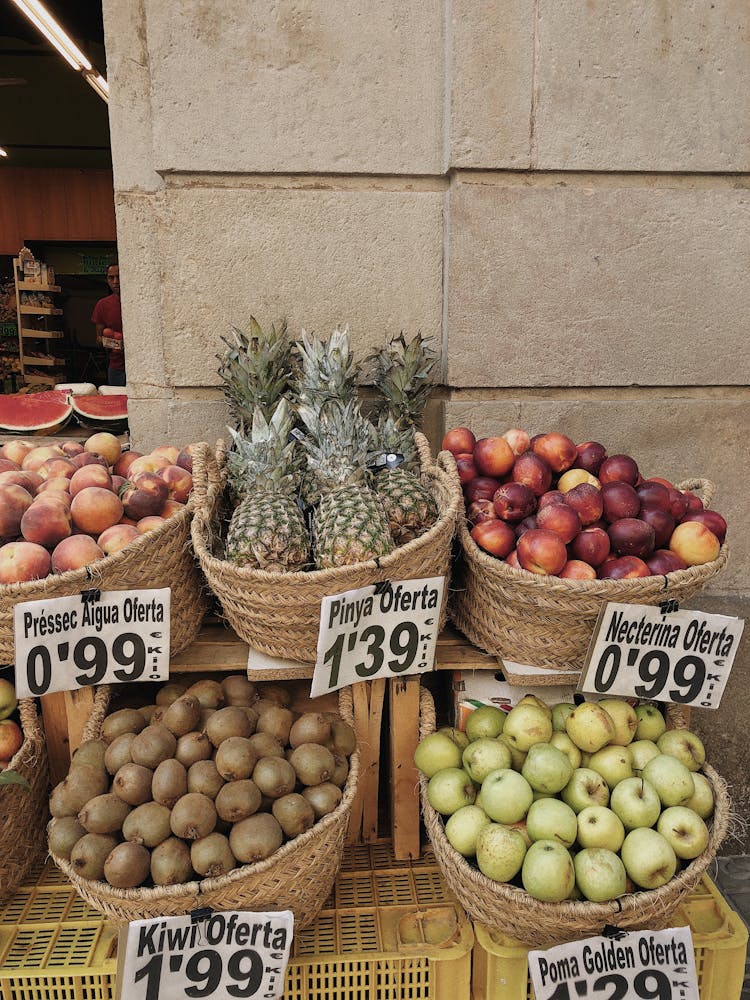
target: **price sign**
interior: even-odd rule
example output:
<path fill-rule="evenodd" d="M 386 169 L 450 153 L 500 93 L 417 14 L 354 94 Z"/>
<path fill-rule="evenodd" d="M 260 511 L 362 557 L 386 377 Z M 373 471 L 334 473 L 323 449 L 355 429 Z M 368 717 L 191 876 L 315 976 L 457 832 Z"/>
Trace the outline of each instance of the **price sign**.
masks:
<path fill-rule="evenodd" d="M 232 911 L 217 913 L 199 911 L 192 915 L 134 921 L 121 934 L 118 952 L 125 957 L 118 963 L 117 996 L 133 1000 L 182 1000 L 186 998 L 233 998 L 270 1000 L 282 996 L 292 939 L 294 918 L 291 910 L 272 913 L 252 913 Z"/>
<path fill-rule="evenodd" d="M 691 932 L 688 926 L 662 931 L 622 932 L 615 940 L 601 936 L 573 942 L 543 951 L 530 951 L 528 955 L 529 969 L 536 1000 L 605 1000 L 700 1000 L 698 989 Z"/>
<path fill-rule="evenodd" d="M 578 686 L 581 691 L 601 695 L 613 695 L 665 701 L 714 709 L 719 706 L 739 644 L 744 626 L 742 619 L 696 611 L 666 611 L 660 607 L 610 603 L 602 611 Z"/>
<path fill-rule="evenodd" d="M 445 581 L 443 576 L 416 580 L 381 583 L 327 597 L 322 600 L 316 662 L 311 689 L 312 698 L 348 685 L 377 677 L 394 677 L 431 670 L 434 660 Z"/>
<path fill-rule="evenodd" d="M 36 696 L 92 685 L 167 680 L 169 676 L 170 620 L 170 589 L 129 591 L 88 591 L 75 596 L 16 604 L 14 611 L 16 687 L 20 697 Z"/>

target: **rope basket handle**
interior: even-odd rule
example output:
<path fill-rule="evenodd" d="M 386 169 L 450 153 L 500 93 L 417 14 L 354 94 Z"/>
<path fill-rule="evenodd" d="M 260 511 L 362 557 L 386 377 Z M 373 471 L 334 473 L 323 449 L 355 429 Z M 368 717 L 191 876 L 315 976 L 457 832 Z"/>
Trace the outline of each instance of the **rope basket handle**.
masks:
<path fill-rule="evenodd" d="M 82 742 L 94 739 L 99 739 L 103 722 L 108 710 L 110 698 L 110 685 L 102 685 L 96 688 L 94 698 L 94 703 L 89 717 L 84 728 L 82 735 Z"/>
<path fill-rule="evenodd" d="M 435 467 L 435 463 L 432 457 L 431 447 L 427 438 L 421 431 L 415 431 L 414 437 L 419 459 L 421 470 L 423 473 Z"/>
<path fill-rule="evenodd" d="M 221 486 L 221 478 L 215 455 L 207 442 L 200 442 L 196 446 L 193 456 L 194 482 L 194 492 L 197 503 L 203 506 L 206 502 L 209 490 L 212 486 L 215 490 Z"/>
<path fill-rule="evenodd" d="M 697 478 L 692 478 L 683 481 L 677 484 L 677 489 L 681 491 L 688 491 L 693 493 L 700 498 L 703 504 L 704 508 L 710 508 L 715 492 L 715 484 L 711 481 L 707 479 Z"/>

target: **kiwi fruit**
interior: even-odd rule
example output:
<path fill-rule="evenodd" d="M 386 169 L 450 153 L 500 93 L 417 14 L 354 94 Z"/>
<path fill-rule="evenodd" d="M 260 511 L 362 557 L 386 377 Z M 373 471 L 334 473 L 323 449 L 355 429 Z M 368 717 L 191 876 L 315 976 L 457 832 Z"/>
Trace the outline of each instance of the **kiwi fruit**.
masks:
<path fill-rule="evenodd" d="M 222 742 L 216 751 L 215 758 L 216 767 L 220 775 L 227 781 L 235 781 L 245 779 L 250 777 L 259 757 L 247 738 L 239 737 L 231 737 Z"/>
<path fill-rule="evenodd" d="M 204 732 L 193 731 L 181 736 L 178 741 L 174 757 L 187 769 L 196 761 L 210 759 L 214 750 L 212 743 Z"/>
<path fill-rule="evenodd" d="M 207 836 L 214 830 L 217 820 L 217 813 L 212 799 L 205 795 L 198 793 L 189 793 L 178 800 L 172 811 L 170 820 L 172 832 L 178 837 L 185 840 L 197 840 Z"/>
<path fill-rule="evenodd" d="M 214 799 L 225 782 L 217 769 L 216 764 L 212 759 L 203 761 L 198 761 L 187 770 L 187 791 L 200 793 Z"/>
<path fill-rule="evenodd" d="M 154 848 L 151 854 L 151 877 L 155 885 L 163 886 L 179 884 L 183 884 L 191 880 L 194 874 L 190 858 L 190 848 L 185 842 L 178 838 L 171 836 Z"/>
<path fill-rule="evenodd" d="M 125 733 L 138 733 L 146 727 L 146 721 L 143 715 L 135 709 L 126 708 L 115 712 L 104 719 L 101 732 L 101 737 L 105 743 L 111 744 L 113 740 Z"/>
<path fill-rule="evenodd" d="M 314 810 L 316 821 L 336 809 L 342 800 L 342 791 L 338 786 L 330 782 L 326 782 L 318 785 L 304 788 L 301 794 L 310 804 Z"/>
<path fill-rule="evenodd" d="M 250 736 L 252 732 L 250 721 L 241 706 L 228 706 L 214 712 L 208 719 L 205 725 L 205 731 L 214 747 L 218 747 L 224 740 L 234 736 L 238 736 L 246 738 Z"/>
<path fill-rule="evenodd" d="M 149 877 L 151 857 L 149 851 L 142 844 L 131 842 L 125 842 L 116 846 L 107 857 L 104 863 L 104 875 L 106 879 L 112 886 L 125 889 L 138 887 Z"/>
<path fill-rule="evenodd" d="M 99 881 L 103 878 L 105 861 L 111 852 L 117 845 L 117 839 L 110 835 L 87 833 L 75 844 L 70 853 L 70 861 L 73 871 L 82 878 L 95 881 Z"/>
<path fill-rule="evenodd" d="M 330 723 L 331 731 L 330 739 L 324 740 L 309 740 L 313 743 L 321 743 L 333 752 L 334 755 L 339 754 L 348 757 L 356 750 L 357 745 L 355 732 L 353 727 L 339 718 L 336 718 Z"/>
<path fill-rule="evenodd" d="M 262 798 L 261 793 L 257 786 L 252 780 L 244 779 L 229 782 L 220 789 L 215 800 L 215 808 L 220 819 L 228 823 L 235 823 L 256 813 L 260 807 Z"/>
<path fill-rule="evenodd" d="M 56 786 L 50 798 L 50 812 L 53 817 L 72 816 L 76 815 L 86 804 L 91 799 L 106 792 L 109 784 L 106 772 L 100 769 L 87 764 L 78 764 L 71 767 L 68 776 Z"/>
<path fill-rule="evenodd" d="M 284 759 L 279 757 L 267 757 L 259 759 L 253 771 L 252 778 L 261 793 L 273 799 L 277 799 L 294 791 L 296 784 L 296 774 L 292 765 Z"/>
<path fill-rule="evenodd" d="M 114 775 L 124 764 L 130 763 L 132 759 L 130 750 L 136 734 L 129 732 L 117 737 L 111 742 L 107 748 L 105 755 L 105 766 L 110 775 Z"/>
<path fill-rule="evenodd" d="M 132 806 L 138 806 L 151 800 L 152 796 L 151 790 L 153 774 L 151 770 L 141 765 L 130 762 L 122 766 L 115 775 L 112 785 L 112 791 L 118 798 Z"/>
<path fill-rule="evenodd" d="M 47 827 L 50 854 L 69 860 L 73 847 L 87 833 L 75 817 L 67 816 L 52 819 Z"/>
<path fill-rule="evenodd" d="M 318 712 L 308 712 L 302 714 L 292 725 L 289 735 L 289 743 L 293 749 L 304 743 L 317 743 L 325 745 L 331 737 L 331 723 Z"/>
<path fill-rule="evenodd" d="M 142 706 L 137 709 L 143 716 L 146 720 L 147 724 L 150 724 L 153 720 L 153 716 L 157 708 L 156 704 L 149 704 L 151 705 Z"/>
<path fill-rule="evenodd" d="M 187 770 L 177 759 L 167 759 L 159 764 L 154 772 L 151 787 L 151 796 L 153 800 L 168 809 L 172 809 L 178 799 L 187 793 L 188 789 L 187 782 Z"/>
<path fill-rule="evenodd" d="M 287 687 L 272 683 L 263 683 L 259 689 L 260 697 L 277 705 L 288 708 L 291 703 L 291 694 Z"/>
<path fill-rule="evenodd" d="M 105 769 L 104 759 L 107 745 L 103 740 L 95 739 L 83 742 L 74 753 L 71 761 L 71 765 L 86 764 L 101 770 Z"/>
<path fill-rule="evenodd" d="M 176 736 L 162 723 L 152 723 L 136 736 L 130 748 L 131 758 L 133 762 L 154 770 L 164 760 L 174 757 L 177 744 Z"/>
<path fill-rule="evenodd" d="M 88 801 L 78 814 L 78 819 L 80 823 L 88 833 L 105 834 L 117 833 L 121 830 L 123 822 L 131 810 L 131 806 L 120 799 L 113 793 L 108 793 L 95 796 Z"/>
<path fill-rule="evenodd" d="M 253 707 L 247 706 L 243 706 L 243 710 L 244 710 L 251 725 L 251 729 L 252 733 L 255 733 L 257 727 L 257 723 L 259 718 L 259 714 Z"/>
<path fill-rule="evenodd" d="M 201 707 L 200 720 L 198 728 L 202 732 L 204 731 L 208 720 L 218 709 L 202 708 Z"/>
<path fill-rule="evenodd" d="M 316 785 L 329 781 L 335 770 L 335 761 L 332 753 L 324 746 L 317 744 L 307 743 L 294 748 L 289 761 L 293 768 L 299 781 L 306 786 Z"/>
<path fill-rule="evenodd" d="M 156 705 L 162 707 L 168 707 L 176 700 L 185 694 L 186 690 L 185 686 L 179 683 L 172 682 L 165 685 L 157 692 L 155 699 Z"/>
<path fill-rule="evenodd" d="M 222 876 L 237 867 L 237 862 L 231 850 L 229 840 L 221 833 L 213 832 L 207 836 L 192 842 L 190 846 L 190 858 L 192 866 L 199 875 L 213 878 Z"/>
<path fill-rule="evenodd" d="M 196 729 L 200 721 L 201 713 L 201 705 L 197 698 L 186 694 L 172 702 L 166 710 L 161 720 L 162 724 L 177 737 L 181 736 Z"/>
<path fill-rule="evenodd" d="M 285 745 L 289 742 L 290 731 L 294 720 L 293 713 L 287 708 L 277 705 L 272 705 L 260 715 L 256 727 L 256 732 L 264 732 L 273 736 Z"/>
<path fill-rule="evenodd" d="M 228 706 L 251 706 L 257 699 L 257 691 L 255 685 L 242 675 L 231 675 L 222 679 L 221 686 L 225 702 Z"/>
<path fill-rule="evenodd" d="M 265 859 L 275 852 L 282 845 L 284 838 L 282 829 L 275 817 L 268 813 L 258 813 L 233 825 L 229 837 L 231 851 L 237 860 L 244 863 L 254 863 Z"/>
<path fill-rule="evenodd" d="M 259 699 L 254 703 L 252 707 L 259 716 L 265 713 L 269 708 L 278 707 L 276 702 L 275 702 L 261 698 L 257 698 Z"/>
<path fill-rule="evenodd" d="M 347 780 L 349 772 L 349 763 L 345 756 L 334 753 L 333 755 L 335 764 L 335 768 L 330 780 L 336 786 L 343 788 Z"/>
<path fill-rule="evenodd" d="M 168 707 L 164 705 L 157 705 L 154 710 L 151 716 L 150 724 L 161 722 Z"/>
<path fill-rule="evenodd" d="M 267 733 L 255 732 L 247 739 L 257 754 L 259 758 L 272 756 L 281 757 L 285 757 L 285 748 L 279 740 Z"/>
<path fill-rule="evenodd" d="M 125 840 L 143 844 L 150 849 L 161 843 L 171 835 L 170 816 L 170 810 L 157 802 L 151 801 L 137 807 L 125 819 L 122 826 L 122 835 Z"/>
<path fill-rule="evenodd" d="M 201 708 L 213 709 L 217 709 L 223 706 L 225 702 L 225 695 L 220 683 L 212 680 L 200 680 L 191 685 L 187 690 L 185 694 L 196 698 L 200 704 Z"/>
<path fill-rule="evenodd" d="M 315 815 L 313 807 L 301 794 L 292 793 L 273 801 L 272 814 L 279 824 L 288 839 L 293 839 L 311 828 L 315 822 Z"/>

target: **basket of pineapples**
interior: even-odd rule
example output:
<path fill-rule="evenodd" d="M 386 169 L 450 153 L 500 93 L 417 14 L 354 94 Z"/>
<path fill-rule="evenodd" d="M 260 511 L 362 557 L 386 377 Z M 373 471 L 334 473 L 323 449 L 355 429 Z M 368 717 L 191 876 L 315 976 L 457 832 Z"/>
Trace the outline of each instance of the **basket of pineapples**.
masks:
<path fill-rule="evenodd" d="M 417 429 L 430 389 L 428 378 L 437 356 L 418 334 L 409 343 L 400 335 L 369 360 L 379 397 L 372 420 L 363 414 L 357 388 L 362 372 L 352 356 L 347 329 L 334 331 L 327 341 L 303 332 L 297 345 L 289 343 L 285 329 L 264 331 L 254 321 L 249 336 L 237 331 L 222 359 L 220 373 L 234 422 L 229 448 L 219 441 L 215 453 L 204 443 L 194 455 L 196 511 L 192 527 L 194 549 L 208 583 L 220 601 L 227 621 L 248 645 L 266 654 L 304 662 L 315 660 L 322 598 L 382 581 L 450 576 L 452 538 L 461 502 L 460 483 L 443 465 L 443 455 L 434 463 L 426 437 Z"/>

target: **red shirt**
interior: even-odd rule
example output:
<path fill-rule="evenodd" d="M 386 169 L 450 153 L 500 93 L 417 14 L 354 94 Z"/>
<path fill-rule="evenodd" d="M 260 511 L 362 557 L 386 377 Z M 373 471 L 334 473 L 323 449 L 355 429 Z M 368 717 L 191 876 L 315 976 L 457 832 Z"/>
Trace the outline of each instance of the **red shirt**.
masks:
<path fill-rule="evenodd" d="M 118 339 L 123 340 L 122 329 L 121 302 L 119 295 L 113 293 L 97 301 L 92 314 L 91 321 L 95 324 L 103 324 L 105 328 L 109 328 Z M 116 370 L 125 370 L 124 350 L 120 351 L 107 351 L 108 363 L 109 367 Z"/>

